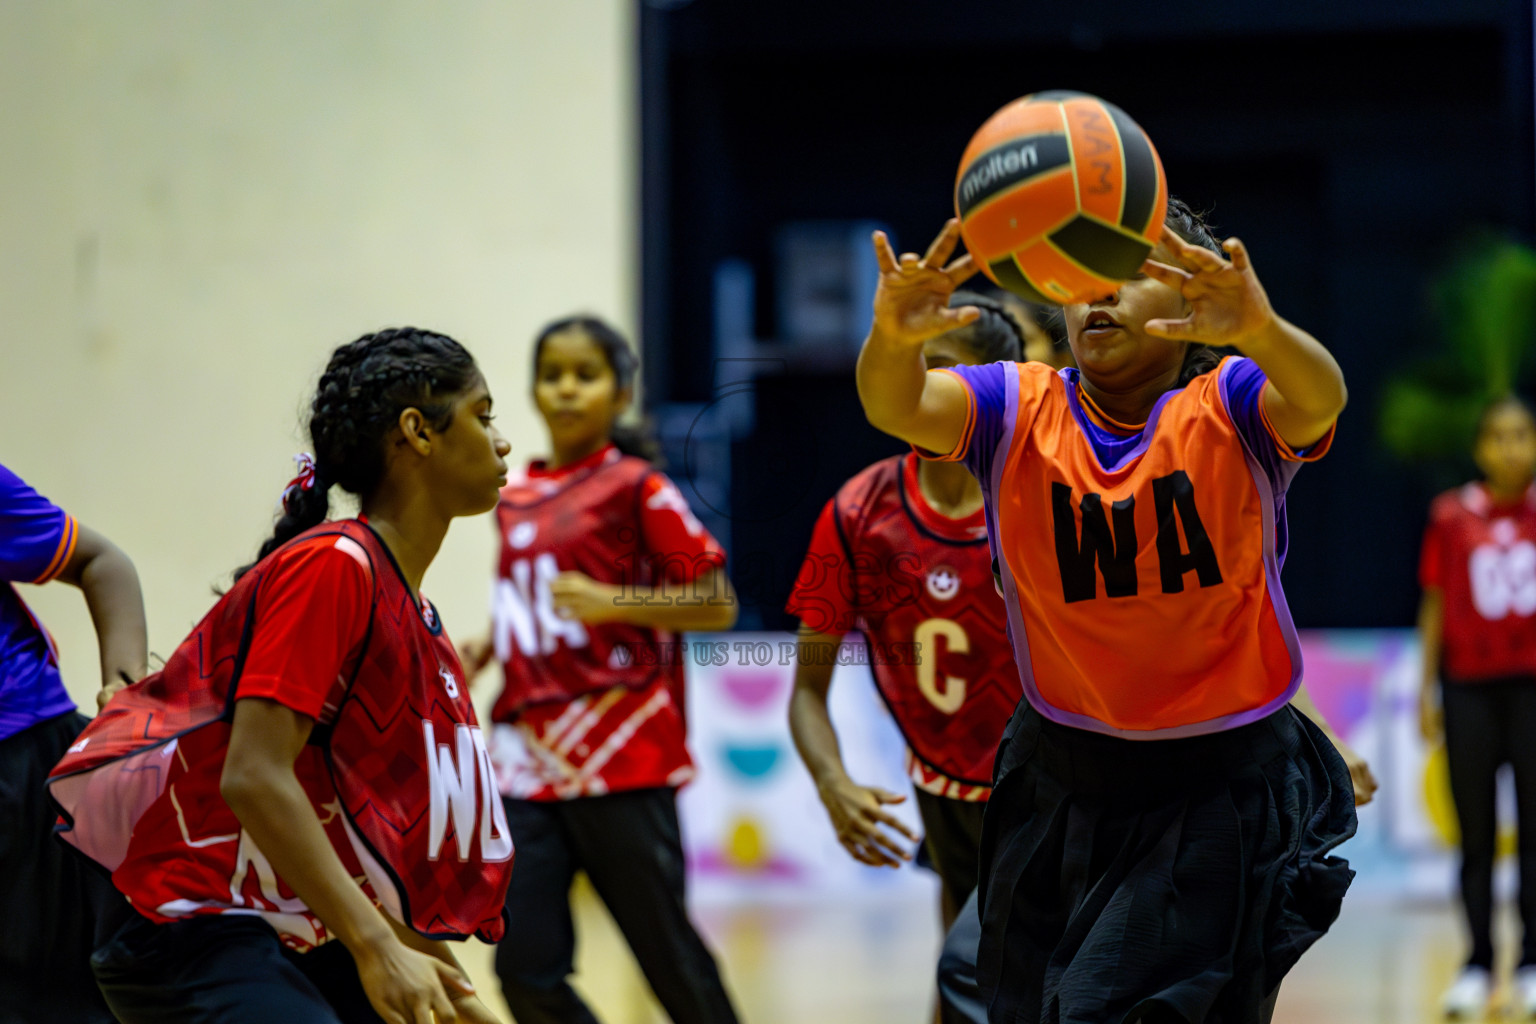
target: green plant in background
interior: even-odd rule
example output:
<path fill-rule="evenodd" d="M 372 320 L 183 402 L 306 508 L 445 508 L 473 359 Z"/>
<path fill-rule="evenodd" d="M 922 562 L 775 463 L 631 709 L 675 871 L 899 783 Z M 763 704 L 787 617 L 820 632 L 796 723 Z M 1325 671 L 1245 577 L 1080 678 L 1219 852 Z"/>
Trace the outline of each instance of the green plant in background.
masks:
<path fill-rule="evenodd" d="M 1469 242 L 1431 289 L 1442 346 L 1436 357 L 1416 363 L 1387 381 L 1382 394 L 1378 426 L 1381 440 L 1394 455 L 1411 462 L 1463 462 L 1473 440 L 1478 416 L 1489 400 L 1520 390 L 1528 381 L 1536 351 L 1536 252 L 1507 240 L 1486 235 Z"/>

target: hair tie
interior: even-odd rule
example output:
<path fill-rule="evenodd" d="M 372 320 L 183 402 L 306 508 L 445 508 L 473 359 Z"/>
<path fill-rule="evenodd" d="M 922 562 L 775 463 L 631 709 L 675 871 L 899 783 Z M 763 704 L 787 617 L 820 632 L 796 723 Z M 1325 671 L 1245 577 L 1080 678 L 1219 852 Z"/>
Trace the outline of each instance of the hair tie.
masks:
<path fill-rule="evenodd" d="M 301 492 L 313 490 L 316 485 L 318 477 L 314 456 L 306 451 L 293 456 L 298 472 L 297 476 L 287 484 L 281 495 L 280 505 L 285 512 Z"/>

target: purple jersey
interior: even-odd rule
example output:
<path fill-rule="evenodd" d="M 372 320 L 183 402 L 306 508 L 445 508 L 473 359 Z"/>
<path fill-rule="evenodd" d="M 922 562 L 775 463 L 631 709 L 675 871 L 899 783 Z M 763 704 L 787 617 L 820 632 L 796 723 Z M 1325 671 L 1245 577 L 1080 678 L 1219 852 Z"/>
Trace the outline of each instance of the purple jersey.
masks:
<path fill-rule="evenodd" d="M 76 709 L 62 682 L 51 637 L 10 584 L 16 582 L 42 584 L 56 577 L 71 560 L 78 535 L 77 521 L 43 497 L 4 466 L 0 464 L 0 580 L 5 582 L 0 588 L 0 740 L 45 720 Z"/>

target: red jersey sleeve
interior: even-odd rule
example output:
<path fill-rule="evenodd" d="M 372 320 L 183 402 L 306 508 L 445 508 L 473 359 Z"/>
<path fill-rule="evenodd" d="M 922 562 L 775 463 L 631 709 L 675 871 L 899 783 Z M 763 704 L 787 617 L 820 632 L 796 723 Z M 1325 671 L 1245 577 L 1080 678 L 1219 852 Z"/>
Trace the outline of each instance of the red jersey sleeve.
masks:
<path fill-rule="evenodd" d="M 827 502 L 813 529 L 811 541 L 786 607 L 788 613 L 800 619 L 806 628 L 825 634 L 840 635 L 852 628 L 854 612 L 851 602 L 851 558 L 839 527 L 835 499 Z"/>
<path fill-rule="evenodd" d="M 724 550 L 693 513 L 676 485 L 662 473 L 651 473 L 640 485 L 639 513 L 644 544 L 653 557 L 653 563 L 659 576 L 672 583 L 690 583 L 708 571 L 723 568 L 726 559 Z"/>
<path fill-rule="evenodd" d="M 282 550 L 264 570 L 264 577 L 257 589 L 253 635 L 238 686 L 238 698 L 267 698 L 318 721 L 347 660 L 366 636 L 371 600 L 371 583 L 365 555 L 351 553 L 335 536 L 323 536 Z"/>

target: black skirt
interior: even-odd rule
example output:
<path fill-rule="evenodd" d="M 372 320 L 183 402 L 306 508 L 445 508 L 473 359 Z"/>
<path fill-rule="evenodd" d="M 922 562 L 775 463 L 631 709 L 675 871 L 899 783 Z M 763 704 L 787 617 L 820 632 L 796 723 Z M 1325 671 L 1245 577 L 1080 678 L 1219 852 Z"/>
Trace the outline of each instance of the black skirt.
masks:
<path fill-rule="evenodd" d="M 1182 1020 L 1194 1024 L 1247 1024 L 1265 1019 L 1271 995 L 1300 956 L 1335 920 L 1354 872 L 1330 851 L 1356 832 L 1351 778 L 1341 757 L 1313 724 L 1288 706 L 1264 720 L 1219 734 L 1176 740 L 1134 742 L 1050 723 L 1025 704 L 1015 716 L 999 750 L 997 776 L 984 821 L 980 869 L 982 936 L 977 973 L 991 1024 L 1115 1024 L 1140 1020 Z"/>

